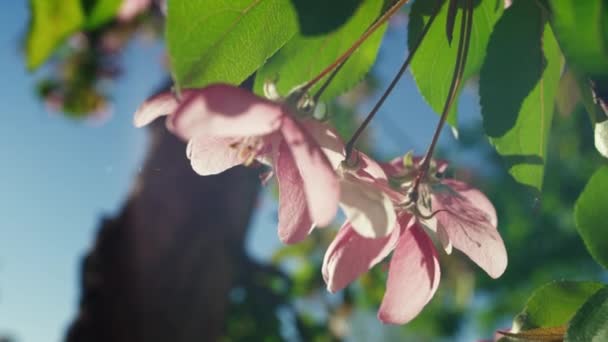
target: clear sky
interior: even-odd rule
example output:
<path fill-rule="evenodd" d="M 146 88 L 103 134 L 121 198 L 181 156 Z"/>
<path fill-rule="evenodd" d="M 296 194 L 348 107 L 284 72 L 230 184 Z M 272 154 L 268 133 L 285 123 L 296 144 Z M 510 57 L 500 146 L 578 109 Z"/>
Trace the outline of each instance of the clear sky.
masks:
<path fill-rule="evenodd" d="M 20 50 L 20 39 L 27 27 L 27 1 L 5 1 L 0 15 L 0 60 L 2 117 L 4 122 L 0 126 L 0 289 L 0 334 L 9 334 L 21 341 L 59 341 L 77 306 L 78 294 L 78 271 L 81 258 L 91 243 L 99 220 L 104 215 L 110 215 L 118 209 L 130 189 L 131 180 L 139 168 L 145 149 L 145 131 L 136 129 L 131 124 L 133 110 L 163 78 L 159 63 L 162 53 L 160 47 L 137 41 L 129 47 L 124 56 L 125 76 L 112 88 L 113 102 L 113 117 L 102 126 L 70 120 L 48 111 L 36 98 L 34 88 L 36 76 L 26 72 Z"/>
<path fill-rule="evenodd" d="M 0 94 L 3 121 L 0 128 L 0 335 L 7 334 L 25 342 L 60 341 L 77 308 L 80 259 L 93 241 L 100 217 L 116 213 L 130 190 L 131 183 L 144 157 L 146 141 L 145 130 L 134 128 L 131 123 L 133 111 L 164 78 L 159 64 L 163 50 L 158 46 L 140 41 L 133 42 L 123 54 L 124 76 L 112 87 L 113 117 L 101 126 L 74 121 L 49 112 L 36 98 L 34 90 L 36 76 L 26 72 L 20 50 L 20 38 L 27 28 L 27 1 L 6 1 L 0 15 Z M 388 158 L 414 148 L 420 153 L 429 141 L 437 118 L 425 104 L 408 75 L 395 90 L 398 95 L 389 98 L 374 127 L 380 154 Z M 260 211 L 255 216 L 248 244 L 249 251 L 258 258 L 267 258 L 279 243 L 275 232 L 267 229 L 269 221 L 276 220 L 276 205 L 269 195 L 264 195 Z M 399 67 L 405 52 L 405 26 L 397 21 L 395 29 L 388 34 L 379 58 L 380 64 L 375 71 L 384 84 Z M 475 98 L 469 95 L 461 101 L 461 108 L 474 108 Z M 365 103 L 362 111 L 372 106 Z"/>

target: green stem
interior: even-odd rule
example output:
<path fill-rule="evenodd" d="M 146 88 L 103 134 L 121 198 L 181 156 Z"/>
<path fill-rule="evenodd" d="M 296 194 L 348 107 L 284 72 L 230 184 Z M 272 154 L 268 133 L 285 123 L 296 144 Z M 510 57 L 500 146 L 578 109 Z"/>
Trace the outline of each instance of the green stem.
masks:
<path fill-rule="evenodd" d="M 470 43 L 470 39 L 473 20 L 473 5 L 472 0 L 467 0 L 466 5 L 467 6 L 463 14 L 461 22 L 461 29 L 455 66 L 451 84 L 445 104 L 438 124 L 426 153 L 420 166 L 419 173 L 416 178 L 413 187 L 413 194 L 417 193 L 418 187 L 420 182 L 424 177 L 428 171 L 431 160 L 438 141 L 439 135 L 443 127 L 455 99 L 458 87 L 462 79 L 465 67 Z"/>
<path fill-rule="evenodd" d="M 315 77 L 309 81 L 303 86 L 304 92 L 308 91 L 313 86 L 330 72 L 341 64 L 361 46 L 367 39 L 372 34 L 394 15 L 402 5 L 406 4 L 410 0 L 399 0 L 392 6 L 368 28 L 354 43 L 354 44 L 332 63 L 329 65 Z"/>
<path fill-rule="evenodd" d="M 325 81 L 318 90 L 313 97 L 314 104 L 318 103 L 319 99 L 338 73 L 341 69 L 346 63 L 347 59 L 344 61 L 336 67 Z"/>
<path fill-rule="evenodd" d="M 361 124 L 345 146 L 346 160 L 348 160 L 352 152 L 354 145 L 361 134 L 369 124 L 392 91 L 405 72 L 431 26 L 438 14 L 444 2 L 440 2 L 429 19 L 419 37 L 414 44 L 408 56 L 391 82 L 388 87 L 370 112 L 362 124 Z"/>

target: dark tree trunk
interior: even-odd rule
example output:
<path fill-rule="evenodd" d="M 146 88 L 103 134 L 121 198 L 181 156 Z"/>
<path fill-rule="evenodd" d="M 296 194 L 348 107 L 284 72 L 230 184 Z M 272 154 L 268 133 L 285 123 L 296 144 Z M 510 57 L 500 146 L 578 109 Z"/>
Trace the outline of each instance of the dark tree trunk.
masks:
<path fill-rule="evenodd" d="M 246 230 L 255 202 L 259 186 L 258 171 L 238 167 L 216 176 L 200 177 L 193 172 L 185 156 L 185 144 L 166 131 L 162 123 L 156 123 L 151 130 L 152 138 L 148 158 L 127 202 L 118 217 L 103 220 L 95 243 L 90 252 L 84 259 L 82 273 L 82 293 L 79 313 L 68 332 L 67 340 L 71 342 L 120 341 L 136 342 L 141 341 L 215 341 L 221 335 L 228 306 L 228 294 L 237 275 L 236 271 L 246 260 L 243 252 Z"/>

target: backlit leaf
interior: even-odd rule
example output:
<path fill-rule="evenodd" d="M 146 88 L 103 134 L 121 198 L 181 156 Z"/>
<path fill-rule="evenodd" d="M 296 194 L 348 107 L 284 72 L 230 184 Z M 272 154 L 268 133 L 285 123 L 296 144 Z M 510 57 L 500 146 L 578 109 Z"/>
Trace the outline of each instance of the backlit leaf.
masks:
<path fill-rule="evenodd" d="M 80 0 L 30 0 L 30 10 L 31 16 L 29 29 L 26 46 L 26 58 L 27 68 L 31 70 L 36 69 L 46 61 L 60 44 L 71 34 L 80 29 L 84 22 L 84 17 L 81 5 Z"/>
<path fill-rule="evenodd" d="M 561 54 L 554 36 L 544 17 L 543 11 L 535 1 L 517 0 L 506 11 L 495 27 L 488 48 L 486 59 L 480 74 L 480 101 L 485 131 L 497 151 L 504 159 L 511 175 L 520 183 L 540 190 L 543 179 L 547 143 L 554 110 L 554 104 L 562 66 Z"/>
<path fill-rule="evenodd" d="M 535 291 L 528 300 L 523 310 L 518 314 L 514 320 L 513 327 L 515 331 L 524 331 L 533 329 L 562 326 L 566 324 L 589 297 L 603 287 L 602 283 L 593 282 L 557 281 L 548 284 Z"/>
<path fill-rule="evenodd" d="M 586 74 L 597 75 L 608 75 L 608 2 L 604 0 L 548 0 L 551 11 L 551 25 L 562 50 L 569 64 Z"/>
<path fill-rule="evenodd" d="M 290 0 L 190 0 L 186 1 L 170 0 L 168 6 L 166 37 L 173 77 L 178 87 L 200 87 L 216 82 L 239 84 L 252 74 L 297 32 L 298 26 L 296 15 Z"/>
<path fill-rule="evenodd" d="M 453 32 L 454 41 L 450 45 L 446 36 L 446 24 L 448 17 L 448 6 L 444 4 L 439 14 L 417 52 L 411 64 L 411 71 L 420 92 L 429 104 L 437 113 L 441 113 L 448 94 L 455 63 L 458 44 L 458 39 L 461 30 L 460 26 L 463 1 L 458 1 L 458 13 L 454 19 L 455 25 Z M 495 24 L 503 12 L 502 0 L 486 0 L 477 2 L 474 11 L 470 46 L 465 69 L 459 92 L 464 82 L 479 71 L 485 58 L 487 45 Z M 424 1 L 416 1 L 412 7 L 408 27 L 408 44 L 410 49 L 417 40 L 424 26 L 440 0 L 426 0 Z M 457 125 L 456 104 L 448 116 L 448 123 L 453 126 Z"/>
<path fill-rule="evenodd" d="M 578 199 L 575 206 L 575 218 L 577 229 L 585 244 L 589 252 L 597 262 L 608 269 L 608 231 L 606 228 L 606 222 L 608 222 L 608 211 L 605 209 L 608 202 L 608 166 L 604 166 L 595 172 L 585 187 Z"/>
<path fill-rule="evenodd" d="M 297 34 L 275 55 L 258 71 L 254 88 L 258 94 L 262 94 L 264 82 L 277 80 L 276 84 L 280 94 L 284 95 L 294 87 L 303 83 L 313 78 L 345 52 L 374 21 L 378 17 L 382 14 L 383 1 L 377 0 L 369 0 L 362 3 L 356 11 L 345 24 L 336 30 L 325 35 L 315 36 L 306 36 L 302 34 Z M 323 94 L 322 99 L 330 99 L 349 89 L 362 79 L 374 63 L 386 25 L 384 25 L 373 34 L 348 60 L 330 84 Z M 323 81 L 321 81 L 312 90 L 313 94 Z"/>

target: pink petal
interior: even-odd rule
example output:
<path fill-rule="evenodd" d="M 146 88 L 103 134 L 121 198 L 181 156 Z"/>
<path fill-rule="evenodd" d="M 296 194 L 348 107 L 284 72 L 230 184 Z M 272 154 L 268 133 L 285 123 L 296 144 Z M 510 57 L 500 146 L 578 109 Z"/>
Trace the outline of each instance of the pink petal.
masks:
<path fill-rule="evenodd" d="M 385 172 L 381 165 L 373 159 L 365 154 L 359 151 L 352 152 L 357 154 L 353 157 L 357 160 L 357 166 L 358 168 L 357 173 L 357 177 L 362 178 L 366 178 L 374 182 L 382 181 L 386 181 L 387 177 Z"/>
<path fill-rule="evenodd" d="M 418 225 L 414 224 L 403 232 L 395 248 L 389 268 L 386 291 L 377 316 L 383 323 L 398 324 L 405 324 L 417 316 L 433 296 L 439 284 L 440 278 L 440 269 L 437 254 L 431 240 Z"/>
<path fill-rule="evenodd" d="M 284 116 L 283 123 L 281 129 L 285 142 L 292 154 L 298 169 L 303 180 L 303 184 L 311 217 L 316 224 L 323 226 L 330 224 L 333 220 L 337 212 L 340 193 L 338 179 L 327 158 L 316 142 L 300 125 L 297 121 L 289 116 Z"/>
<path fill-rule="evenodd" d="M 493 205 L 487 197 L 480 191 L 463 182 L 453 179 L 443 179 L 442 184 L 449 186 L 453 190 L 457 192 L 462 196 L 472 203 L 473 203 L 475 207 L 485 214 L 494 228 L 498 227 L 497 226 L 497 216 L 496 211 Z"/>
<path fill-rule="evenodd" d="M 345 163 L 342 167 L 341 198 L 341 206 L 346 215 L 358 232 L 365 237 L 373 238 L 388 235 L 392 230 L 394 225 L 391 224 L 396 218 L 393 202 L 399 202 L 405 197 L 390 187 L 385 173 L 381 165 L 360 151 L 353 151 L 352 159 L 356 163 L 351 170 Z"/>
<path fill-rule="evenodd" d="M 197 136 L 189 141 L 187 148 L 187 157 L 190 159 L 192 167 L 196 173 L 203 176 L 217 174 L 235 166 L 245 162 L 245 157 L 241 154 L 239 149 L 235 147 L 231 147 L 232 144 L 237 142 L 241 139 L 235 138 L 221 138 L 209 136 Z"/>
<path fill-rule="evenodd" d="M 327 124 L 312 119 L 302 120 L 302 124 L 319 145 L 325 154 L 334 169 L 337 169 L 344 159 L 345 158 L 344 143 L 335 130 Z"/>
<path fill-rule="evenodd" d="M 172 92 L 162 92 L 146 100 L 137 110 L 134 116 L 134 125 L 137 127 L 143 127 L 161 116 L 172 114 L 178 106 L 178 102 L 175 96 Z"/>
<path fill-rule="evenodd" d="M 364 238 L 356 232 L 348 221 L 346 221 L 328 248 L 323 261 L 322 273 L 327 286 L 328 291 L 333 292 L 339 291 L 386 257 L 393 249 L 399 237 L 399 230 L 395 229 L 392 235 L 375 239 Z"/>
<path fill-rule="evenodd" d="M 282 143 L 274 159 L 276 160 L 275 169 L 279 190 L 279 217 L 278 234 L 280 239 L 283 243 L 290 244 L 300 242 L 307 236 L 314 226 L 308 212 L 308 207 L 305 194 L 303 181 L 293 159 L 292 155 L 285 143 Z"/>
<path fill-rule="evenodd" d="M 433 192 L 433 210 L 446 210 L 437 212 L 438 224 L 442 226 L 449 237 L 451 244 L 465 254 L 492 277 L 497 278 L 505 271 L 507 264 L 507 255 L 503 240 L 496 228 L 496 213 L 491 203 L 482 193 L 464 183 L 454 180 L 446 180 L 442 183 L 449 186 L 452 190 Z"/>
<path fill-rule="evenodd" d="M 372 238 L 377 238 L 389 235 L 393 230 L 395 226 L 396 216 L 394 207 L 391 198 L 384 192 L 382 187 L 363 179 L 356 178 L 349 173 L 345 173 L 340 183 L 340 206 L 344 212 L 348 220 L 352 225 L 354 230 L 363 237 Z"/>
<path fill-rule="evenodd" d="M 214 84 L 201 89 L 193 90 L 186 95 L 182 95 L 182 100 L 175 113 L 171 118 L 171 126 L 178 135 L 187 138 L 197 135 L 209 134 L 217 136 L 232 137 L 237 137 L 263 135 L 276 131 L 281 126 L 281 120 L 284 115 L 281 104 L 272 102 L 257 96 L 247 90 L 230 85 L 220 84 Z"/>

